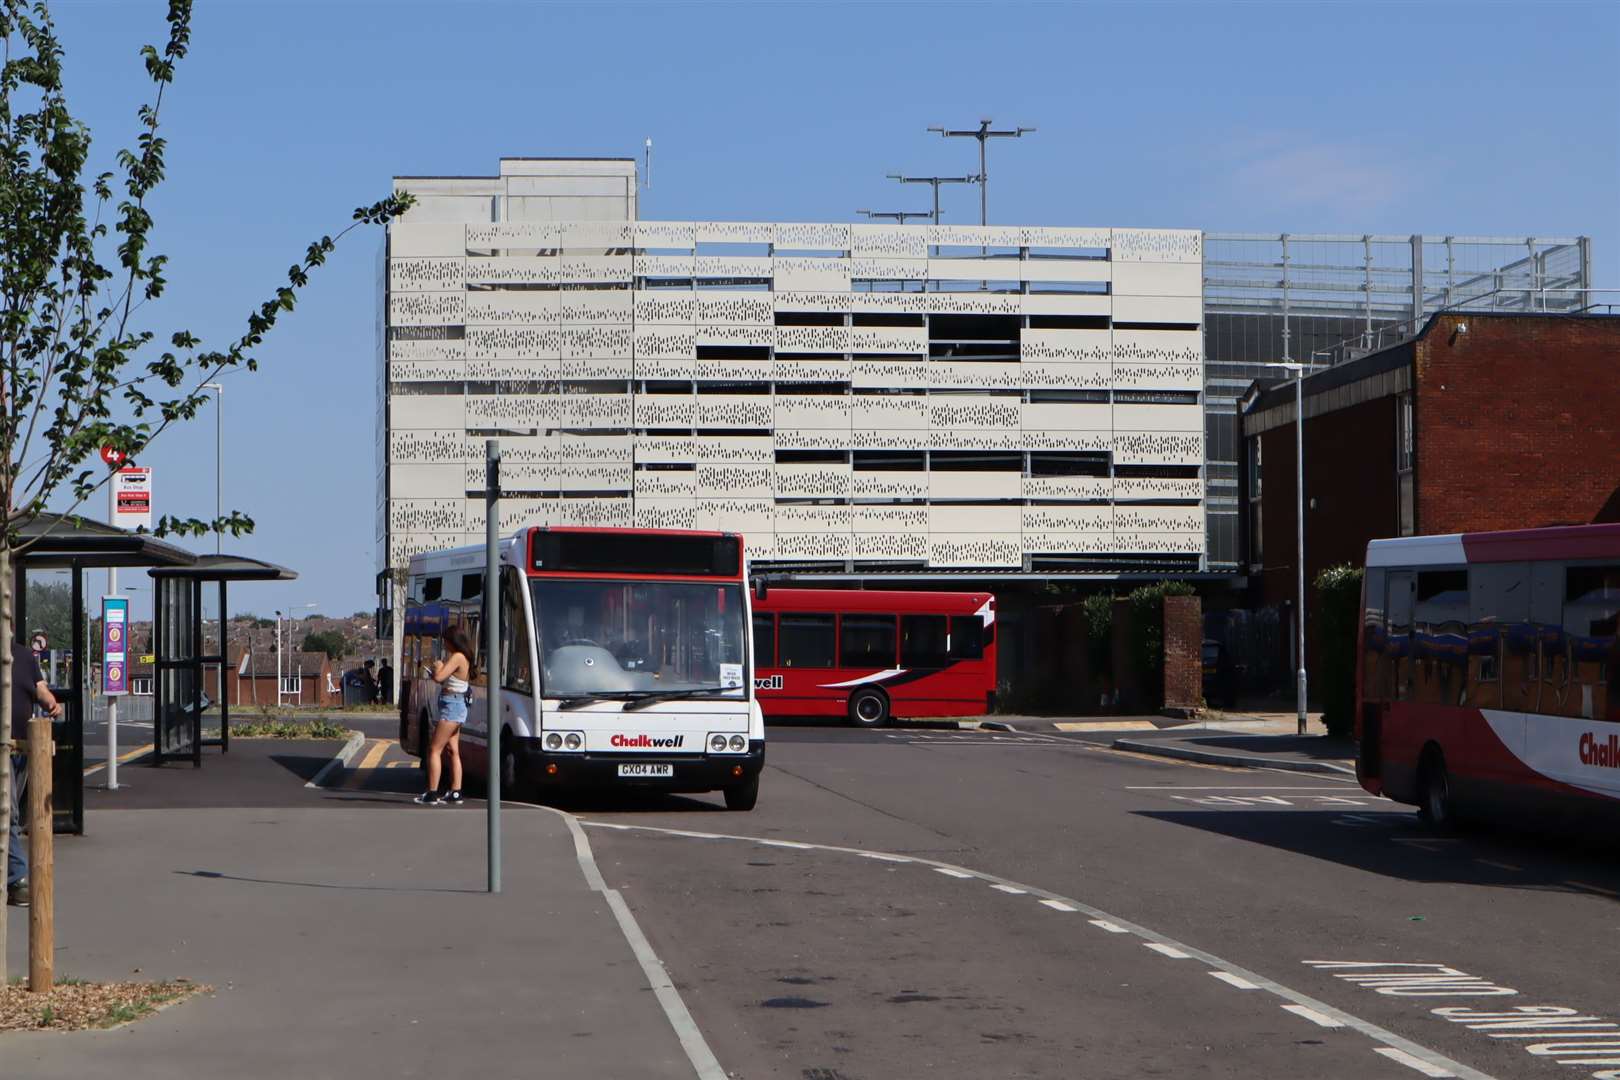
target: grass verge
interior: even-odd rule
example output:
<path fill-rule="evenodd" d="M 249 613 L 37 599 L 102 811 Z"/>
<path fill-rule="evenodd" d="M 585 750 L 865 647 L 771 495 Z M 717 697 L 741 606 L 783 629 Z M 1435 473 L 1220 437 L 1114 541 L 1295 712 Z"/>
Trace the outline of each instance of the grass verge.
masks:
<path fill-rule="evenodd" d="M 231 722 L 231 735 L 232 739 L 284 739 L 343 740 L 349 738 L 351 730 L 342 724 L 322 718 Z M 219 733 L 217 728 L 210 733 L 205 731 L 205 736 L 217 738 Z"/>
<path fill-rule="evenodd" d="M 53 990 L 44 994 L 31 993 L 22 979 L 13 979 L 0 990 L 0 1035 L 13 1031 L 67 1031 L 108 1028 L 135 1021 L 199 993 L 211 992 L 212 988 L 183 978 L 164 982 L 120 982 L 100 983 L 65 977 L 58 980 Z"/>

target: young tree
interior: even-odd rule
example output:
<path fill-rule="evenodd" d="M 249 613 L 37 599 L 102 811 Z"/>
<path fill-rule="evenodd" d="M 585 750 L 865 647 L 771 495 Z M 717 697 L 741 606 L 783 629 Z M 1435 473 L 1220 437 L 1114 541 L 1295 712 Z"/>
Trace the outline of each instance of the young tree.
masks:
<path fill-rule="evenodd" d="M 20 556 L 109 481 L 111 470 L 97 455 L 108 446 L 125 462 L 137 457 L 172 425 L 192 419 L 208 399 L 201 386 L 228 370 L 257 370 L 254 352 L 345 233 L 363 224 L 384 224 L 410 207 L 410 197 L 397 195 L 355 210 L 350 223 L 335 236 L 319 237 L 287 272 L 287 281 L 249 315 L 244 333 L 221 349 L 209 349 L 190 331 L 178 328 L 160 340 L 145 309 L 164 294 L 166 257 L 153 251 L 148 197 L 164 178 L 166 139 L 158 132 L 163 100 L 190 45 L 192 0 L 169 0 L 166 43 L 139 50 L 151 85 L 150 99 L 138 106 L 135 144 L 116 153 L 117 171 L 88 176 L 91 132 L 70 112 L 63 82 L 63 53 L 46 0 L 0 0 L 0 35 L 5 45 L 0 77 L 0 440 L 7 453 L 0 475 L 0 645 L 0 725 L 0 750 L 10 755 L 14 569 Z M 213 520 L 164 517 L 155 532 L 182 535 L 251 531 L 252 519 L 234 511 Z M 0 767 L 0 838 L 9 826 L 11 769 Z M 0 918 L 0 973 L 5 957 L 5 920 Z"/>

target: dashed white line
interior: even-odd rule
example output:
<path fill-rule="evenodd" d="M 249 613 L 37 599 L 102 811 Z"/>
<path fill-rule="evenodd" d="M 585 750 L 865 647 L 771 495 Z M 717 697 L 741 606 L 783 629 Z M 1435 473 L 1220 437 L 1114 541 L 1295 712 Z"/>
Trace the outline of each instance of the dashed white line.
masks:
<path fill-rule="evenodd" d="M 1346 1026 L 1337 1020 L 1316 1010 L 1300 1004 L 1287 1004 L 1282 1006 L 1283 1010 L 1303 1018 L 1324 1028 L 1340 1028 Z"/>
<path fill-rule="evenodd" d="M 759 842 L 767 846 L 803 850 L 808 850 L 812 847 L 807 844 L 798 842 L 769 839 L 764 839 Z"/>
<path fill-rule="evenodd" d="M 1144 947 L 1173 959 L 1190 959 L 1191 955 L 1170 945 L 1150 941 L 1144 943 Z"/>
<path fill-rule="evenodd" d="M 1385 1047 L 1376 1047 L 1374 1052 L 1406 1066 L 1428 1077 L 1439 1078 L 1454 1078 L 1457 1074 L 1449 1070 L 1422 1060 L 1397 1048 Z"/>
<path fill-rule="evenodd" d="M 1500 861 L 1482 858 L 1476 858 L 1475 862 L 1506 871 L 1515 872 L 1521 872 L 1523 867 Z"/>
<path fill-rule="evenodd" d="M 1028 895 L 1027 890 L 1013 886 L 1006 885 L 997 883 L 990 886 L 996 890 L 1013 895 Z"/>
<path fill-rule="evenodd" d="M 936 872 L 951 877 L 959 879 L 968 879 L 976 877 L 976 875 L 952 868 L 935 866 L 931 868 Z"/>
<path fill-rule="evenodd" d="M 1042 898 L 1039 903 L 1059 911 L 1086 913 L 1091 924 L 1110 932 L 1133 935 L 1148 943 L 1164 946 L 1168 955 L 1179 954 L 1255 984 L 1260 990 L 1289 1002 L 1281 1007 L 1323 1027 L 1350 1028 L 1389 1049 L 1400 1051 L 1403 1064 L 1407 1058 L 1443 1072 L 1433 1074 L 1467 1080 L 1493 1080 L 1491 1075 L 1450 1058 L 1398 1034 L 1225 959 L 1109 913 L 1077 899 L 984 872 L 975 873 L 958 866 L 922 857 L 911 857 L 836 845 L 811 843 L 806 846 L 816 851 L 858 856 L 893 863 L 915 863 L 930 867 L 950 867 L 989 883 L 1010 885 Z M 687 831 L 644 825 L 615 825 L 619 828 L 669 835 L 693 835 Z M 757 843 L 761 837 L 718 833 L 699 833 L 705 838 Z M 606 825 L 587 820 L 585 825 Z"/>
<path fill-rule="evenodd" d="M 1209 975 L 1234 987 L 1241 990 L 1257 990 L 1261 989 L 1259 985 L 1228 972 L 1216 970 L 1208 972 Z"/>

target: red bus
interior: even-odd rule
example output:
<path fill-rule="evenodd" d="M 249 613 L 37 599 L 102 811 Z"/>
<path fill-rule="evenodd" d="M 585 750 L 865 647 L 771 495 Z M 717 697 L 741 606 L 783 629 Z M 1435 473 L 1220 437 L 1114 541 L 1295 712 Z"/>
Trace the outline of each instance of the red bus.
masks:
<path fill-rule="evenodd" d="M 1620 817 L 1620 524 L 1378 540 L 1368 545 L 1357 668 L 1357 775 L 1366 791 L 1418 806 L 1427 822 L 1441 828 L 1462 815 L 1544 819 L 1554 811 L 1572 811 L 1589 821 L 1596 814 Z"/>
<path fill-rule="evenodd" d="M 857 726 L 878 727 L 895 718 L 978 716 L 993 708 L 996 677 L 995 600 L 989 593 L 789 589 L 771 588 L 755 599 L 753 631 L 756 694 L 765 716 L 847 716 Z"/>

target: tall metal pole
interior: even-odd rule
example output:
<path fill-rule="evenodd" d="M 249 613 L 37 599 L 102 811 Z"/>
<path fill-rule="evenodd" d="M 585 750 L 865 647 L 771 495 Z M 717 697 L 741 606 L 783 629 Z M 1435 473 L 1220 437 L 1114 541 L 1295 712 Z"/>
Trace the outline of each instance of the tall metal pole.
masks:
<path fill-rule="evenodd" d="M 1297 733 L 1304 736 L 1307 729 L 1307 678 L 1305 658 L 1305 533 L 1304 514 L 1305 508 L 1303 454 L 1303 382 L 1305 372 L 1302 365 L 1296 373 L 1296 448 L 1297 592 Z"/>
<path fill-rule="evenodd" d="M 213 389 L 216 393 L 216 525 L 222 514 L 222 431 L 223 385 L 218 382 L 204 384 L 204 389 Z M 216 554 L 221 554 L 222 535 L 216 527 Z M 223 636 L 223 615 L 222 617 L 221 631 Z"/>
<path fill-rule="evenodd" d="M 107 775 L 106 786 L 108 790 L 118 790 L 118 738 L 117 729 L 119 696 L 107 696 Z M 133 659 L 133 646 L 128 633 L 134 619 L 127 619 L 124 630 L 126 655 L 125 672 L 125 685 L 128 686 L 129 661 Z M 117 567 L 109 567 L 107 571 L 107 592 L 109 596 L 118 596 Z M 106 639 L 105 621 L 102 632 L 103 643 Z M 103 672 L 107 658 L 103 654 Z M 91 693 L 96 689 L 92 685 Z"/>
<path fill-rule="evenodd" d="M 486 771 L 488 776 L 487 836 L 488 892 L 501 893 L 501 824 L 500 809 L 502 772 L 504 767 L 501 751 L 501 684 L 502 680 L 500 619 L 501 615 L 499 520 L 500 481 L 499 470 L 501 456 L 499 439 L 487 439 L 486 445 L 486 563 L 483 592 L 484 602 L 484 627 L 486 635 L 487 731 L 488 750 Z"/>
<path fill-rule="evenodd" d="M 900 174 L 887 174 L 889 178 L 901 183 L 927 183 L 932 187 L 933 205 L 933 224 L 937 225 L 941 223 L 940 204 L 940 185 L 948 184 L 979 183 L 979 177 L 975 176 L 956 177 L 930 176 L 911 177 Z"/>

